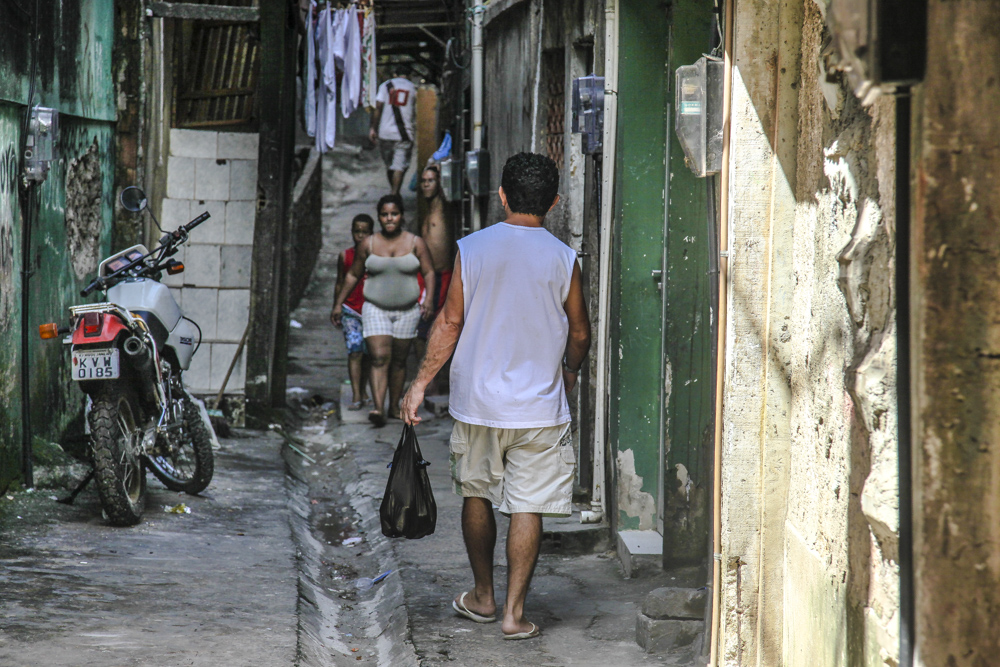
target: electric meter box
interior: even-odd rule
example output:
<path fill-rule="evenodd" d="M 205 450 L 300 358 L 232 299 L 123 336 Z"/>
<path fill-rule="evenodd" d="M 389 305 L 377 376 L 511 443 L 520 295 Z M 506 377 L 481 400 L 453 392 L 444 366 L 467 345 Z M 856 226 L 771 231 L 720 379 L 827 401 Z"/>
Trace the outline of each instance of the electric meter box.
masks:
<path fill-rule="evenodd" d="M 574 79 L 572 87 L 572 132 L 582 134 L 582 150 L 584 154 L 593 155 L 601 152 L 602 148 L 604 115 L 604 94 L 605 78 L 594 75 L 590 75 Z"/>
<path fill-rule="evenodd" d="M 439 163 L 441 188 L 444 199 L 449 202 L 458 202 L 462 200 L 463 190 L 461 169 L 459 163 L 449 157 L 443 160 Z"/>
<path fill-rule="evenodd" d="M 58 141 L 59 113 L 56 109 L 36 106 L 32 108 L 25 148 L 25 177 L 30 181 L 41 182 L 45 180 L 51 162 L 57 158 L 56 146 Z"/>
<path fill-rule="evenodd" d="M 466 152 L 465 157 L 466 176 L 469 186 L 470 192 L 475 196 L 479 197 L 488 195 L 490 190 L 490 160 L 489 152 L 483 148 Z"/>
<path fill-rule="evenodd" d="M 721 167 L 723 136 L 723 78 L 724 66 L 722 61 L 702 56 L 694 65 L 678 67 L 676 71 L 675 128 L 677 136 L 684 151 L 686 164 L 697 176 L 703 177 L 720 172 Z"/>

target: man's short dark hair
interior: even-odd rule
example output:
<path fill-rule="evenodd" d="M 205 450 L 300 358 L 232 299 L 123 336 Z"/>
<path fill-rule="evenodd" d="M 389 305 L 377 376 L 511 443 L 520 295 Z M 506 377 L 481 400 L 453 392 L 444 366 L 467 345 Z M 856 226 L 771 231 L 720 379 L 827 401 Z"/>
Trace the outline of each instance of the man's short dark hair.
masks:
<path fill-rule="evenodd" d="M 551 207 L 558 193 L 559 175 L 555 162 L 546 156 L 532 153 L 522 152 L 509 158 L 503 168 L 501 183 L 511 212 L 544 217 Z"/>
<path fill-rule="evenodd" d="M 404 213 L 404 206 L 402 197 L 399 194 L 392 193 L 382 196 L 378 201 L 376 209 L 377 213 L 380 213 L 383 207 L 388 204 L 394 204 L 399 208 L 400 213 Z"/>
<path fill-rule="evenodd" d="M 355 216 L 352 221 L 352 228 L 355 222 L 356 223 L 360 222 L 366 224 L 370 231 L 374 231 L 374 222 L 373 218 L 369 214 L 362 213 Z"/>

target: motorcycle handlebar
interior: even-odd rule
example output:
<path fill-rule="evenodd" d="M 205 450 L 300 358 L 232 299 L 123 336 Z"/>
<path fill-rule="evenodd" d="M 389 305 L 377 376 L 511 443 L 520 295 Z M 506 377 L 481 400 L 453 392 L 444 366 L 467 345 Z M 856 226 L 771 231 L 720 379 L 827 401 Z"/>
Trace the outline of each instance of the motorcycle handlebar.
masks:
<path fill-rule="evenodd" d="M 95 278 L 89 285 L 83 289 L 80 293 L 82 297 L 86 297 L 95 290 L 103 286 L 104 280 L 101 278 Z"/>
<path fill-rule="evenodd" d="M 210 217 L 210 212 L 204 212 L 193 220 L 184 226 L 185 231 L 189 231 L 196 227 L 202 223 Z"/>

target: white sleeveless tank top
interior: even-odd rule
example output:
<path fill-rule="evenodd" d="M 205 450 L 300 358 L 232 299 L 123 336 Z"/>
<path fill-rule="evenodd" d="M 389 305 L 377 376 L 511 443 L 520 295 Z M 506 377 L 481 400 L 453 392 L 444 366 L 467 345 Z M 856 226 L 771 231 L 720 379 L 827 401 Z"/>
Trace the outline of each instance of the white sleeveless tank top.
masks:
<path fill-rule="evenodd" d="M 458 241 L 464 302 L 464 326 L 454 354 L 450 377 L 449 411 L 456 420 L 472 424 L 501 428 L 536 428 L 560 425 L 571 420 L 561 372 L 569 326 L 564 306 L 567 299 L 576 258 L 575 252 L 545 229 L 498 223 Z"/>

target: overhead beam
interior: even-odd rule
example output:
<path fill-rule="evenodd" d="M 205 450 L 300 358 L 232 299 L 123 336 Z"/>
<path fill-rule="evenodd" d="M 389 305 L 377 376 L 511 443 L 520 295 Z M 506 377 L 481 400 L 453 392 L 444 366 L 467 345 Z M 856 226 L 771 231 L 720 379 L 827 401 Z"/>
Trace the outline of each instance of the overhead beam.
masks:
<path fill-rule="evenodd" d="M 224 21 L 244 23 L 255 23 L 260 21 L 260 10 L 256 7 L 242 7 L 154 1 L 149 4 L 146 15 L 155 17 L 215 21 Z"/>

